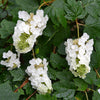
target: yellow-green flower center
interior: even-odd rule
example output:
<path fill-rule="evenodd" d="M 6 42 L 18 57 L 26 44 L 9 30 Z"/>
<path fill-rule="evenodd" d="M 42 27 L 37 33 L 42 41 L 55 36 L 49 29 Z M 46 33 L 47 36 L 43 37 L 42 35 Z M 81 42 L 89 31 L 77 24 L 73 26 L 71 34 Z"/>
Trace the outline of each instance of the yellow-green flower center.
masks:
<path fill-rule="evenodd" d="M 82 76 L 86 73 L 86 66 L 83 64 L 81 64 L 78 68 L 77 66 L 77 70 L 76 70 L 79 75 Z"/>
<path fill-rule="evenodd" d="M 29 43 L 25 41 L 30 37 L 30 35 L 25 33 L 21 33 L 20 40 L 18 43 L 18 46 L 20 50 L 24 50 L 25 48 L 29 47 Z"/>

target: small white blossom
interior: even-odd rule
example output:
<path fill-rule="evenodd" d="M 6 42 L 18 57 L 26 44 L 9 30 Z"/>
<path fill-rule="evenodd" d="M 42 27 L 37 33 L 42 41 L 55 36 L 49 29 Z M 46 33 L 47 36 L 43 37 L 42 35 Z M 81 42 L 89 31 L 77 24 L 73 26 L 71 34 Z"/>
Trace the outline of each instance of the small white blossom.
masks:
<path fill-rule="evenodd" d="M 100 95 L 100 89 L 97 90 Z"/>
<path fill-rule="evenodd" d="M 44 14 L 43 10 L 37 10 L 36 13 L 37 14 L 33 16 L 33 20 L 29 23 L 31 23 L 31 32 L 35 34 L 37 34 L 37 31 L 41 36 L 42 34 L 42 32 L 44 28 L 45 30 L 48 19 L 48 17 L 47 14 L 44 18 Z"/>
<path fill-rule="evenodd" d="M 38 10 L 37 9 L 36 14 L 35 16 L 33 13 L 30 13 L 30 15 L 25 11 L 19 11 L 18 14 L 19 18 L 24 20 L 22 21 L 23 20 L 18 20 L 16 25 L 14 29 L 14 33 L 12 37 L 14 42 L 13 44 L 15 47 L 17 52 L 22 53 L 26 53 L 32 50 L 33 47 L 35 42 L 36 42 L 36 38 L 41 35 L 42 35 L 44 28 L 46 28 L 47 20 L 48 22 L 48 18 L 47 14 L 44 18 L 44 11 L 42 10 Z"/>
<path fill-rule="evenodd" d="M 19 68 L 20 67 L 20 63 L 19 58 L 17 58 L 16 54 L 15 54 L 11 51 L 10 50 L 6 53 L 5 51 L 3 54 L 3 58 L 7 60 L 1 60 L 0 64 L 2 65 L 6 65 L 4 66 L 8 67 L 8 70 L 11 70 L 17 67 Z"/>
<path fill-rule="evenodd" d="M 37 89 L 40 94 L 44 94 L 49 93 L 52 91 L 52 85 L 51 81 L 48 76 L 47 73 L 48 68 L 47 67 L 48 63 L 46 59 L 44 58 L 42 62 L 42 59 L 38 58 L 37 59 L 33 59 L 28 62 L 31 64 L 31 65 L 27 67 L 26 72 L 30 77 L 29 78 L 29 79 L 31 82 L 32 87 L 35 89 Z"/>
<path fill-rule="evenodd" d="M 19 18 L 25 20 L 23 21 L 28 21 L 26 20 L 30 19 L 30 15 L 25 11 L 20 11 L 19 10 L 18 15 Z"/>
<path fill-rule="evenodd" d="M 86 74 L 90 72 L 90 67 L 89 65 L 90 61 L 90 57 L 92 53 L 93 47 L 93 43 L 94 45 L 93 39 L 89 40 L 87 39 L 89 39 L 89 35 L 86 33 L 84 33 L 83 36 L 82 35 L 79 39 L 71 40 L 73 39 L 68 39 L 65 43 L 65 47 L 66 45 L 65 49 L 66 55 L 67 53 L 66 60 L 68 61 L 68 65 L 70 65 L 70 68 L 69 68 L 71 72 L 75 75 L 75 77 L 79 76 L 79 77 L 84 79 L 86 76 Z"/>

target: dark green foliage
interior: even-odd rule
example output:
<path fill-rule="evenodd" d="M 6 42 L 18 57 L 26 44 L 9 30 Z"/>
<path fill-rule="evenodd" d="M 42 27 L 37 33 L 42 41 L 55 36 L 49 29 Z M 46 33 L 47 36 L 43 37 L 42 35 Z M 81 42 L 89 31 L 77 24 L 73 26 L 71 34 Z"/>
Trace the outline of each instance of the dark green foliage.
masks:
<path fill-rule="evenodd" d="M 81 1 L 71 0 L 67 0 L 67 4 L 65 4 L 65 9 L 66 13 L 65 17 L 69 20 L 72 20 L 73 21 L 77 19 L 81 19 L 85 17 L 86 15 L 86 11 L 83 9 Z"/>
<path fill-rule="evenodd" d="M 92 100 L 99 100 L 100 99 L 100 95 L 97 91 L 95 92 L 94 92 Z"/>
<path fill-rule="evenodd" d="M 65 12 L 64 11 L 64 7 L 65 3 L 64 0 L 55 0 L 49 8 L 48 6 L 45 10 L 46 12 L 50 17 L 52 21 L 55 25 L 59 26 L 59 23 L 64 27 L 66 28 L 67 24 L 67 22 L 64 16 Z"/>
<path fill-rule="evenodd" d="M 75 85 L 79 88 L 77 90 L 81 91 L 85 91 L 87 89 L 88 85 L 88 84 L 84 82 L 84 80 L 77 78 L 75 80 L 74 78 Z"/>
<path fill-rule="evenodd" d="M 32 87 L 30 83 L 28 83 L 22 88 L 25 89 L 27 95 L 28 95 L 32 94 L 34 90 L 33 91 Z"/>
<path fill-rule="evenodd" d="M 89 100 L 100 100 L 100 93 L 99 95 L 98 90 L 100 87 L 100 74 L 99 76 L 100 70 L 100 10 L 100 0 L 54 0 L 56 1 L 50 0 L 0 0 L 0 62 L 2 59 L 2 54 L 10 49 L 14 52 L 16 52 L 15 48 L 13 46 L 13 41 L 12 36 L 14 32 L 14 28 L 17 22 L 18 18 L 18 11 L 26 11 L 29 13 L 36 13 L 36 11 L 39 7 L 40 5 L 44 3 L 44 5 L 40 8 L 44 10 L 45 16 L 46 14 L 49 16 L 49 20 L 46 27 L 43 32 L 42 36 L 38 37 L 33 49 L 34 49 L 35 57 L 46 58 L 49 63 L 48 66 L 48 75 L 52 82 L 53 90 L 54 91 L 50 94 L 42 95 L 37 92 L 29 99 L 32 100 L 86 100 L 85 90 L 87 92 Z M 76 78 L 70 71 L 69 66 L 66 60 L 66 56 L 64 43 L 67 39 L 71 38 L 72 39 L 76 39 L 77 37 L 77 29 L 75 20 L 77 19 L 78 23 L 80 23 L 79 27 L 80 37 L 85 31 L 90 37 L 90 38 L 94 40 L 93 52 L 91 56 L 91 58 L 90 65 L 91 69 L 90 73 L 87 74 L 85 79 Z M 25 72 L 26 69 L 29 64 L 29 60 L 33 59 L 32 51 L 26 54 L 21 54 L 20 58 L 21 64 L 21 66 L 18 70 L 17 68 L 10 71 L 7 70 L 6 66 L 0 65 L 0 100 L 25 100 L 29 96 L 35 91 L 37 91 L 32 88 L 30 80 L 25 86 L 20 89 L 19 89 L 17 93 L 14 93 L 14 90 L 22 85 L 25 80 L 28 76 Z M 44 1 L 50 3 L 45 4 Z"/>
<path fill-rule="evenodd" d="M 16 0 L 16 4 L 23 10 L 30 12 L 32 12 L 38 8 L 38 4 L 37 0 Z"/>
<path fill-rule="evenodd" d="M 18 100 L 18 99 L 20 95 L 18 93 L 14 93 L 12 90 L 10 84 L 9 86 L 9 81 L 5 82 L 4 84 L 0 84 L 0 99 L 3 100 Z"/>
<path fill-rule="evenodd" d="M 55 68 L 61 69 L 61 67 L 66 67 L 67 63 L 66 65 L 66 60 L 61 57 L 57 54 L 51 53 L 50 58 L 50 62 L 54 69 Z"/>
<path fill-rule="evenodd" d="M 10 71 L 11 74 L 13 78 L 13 81 L 19 81 L 23 80 L 23 79 L 25 75 L 24 71 L 20 68 L 18 69 L 17 69 Z"/>
<path fill-rule="evenodd" d="M 13 34 L 13 30 L 14 30 L 15 23 L 11 21 L 8 21 L 4 19 L 1 23 L 0 33 L 1 37 L 1 38 L 5 38 L 12 34 Z"/>
<path fill-rule="evenodd" d="M 36 100 L 56 100 L 58 99 L 54 96 L 46 95 L 36 95 Z"/>

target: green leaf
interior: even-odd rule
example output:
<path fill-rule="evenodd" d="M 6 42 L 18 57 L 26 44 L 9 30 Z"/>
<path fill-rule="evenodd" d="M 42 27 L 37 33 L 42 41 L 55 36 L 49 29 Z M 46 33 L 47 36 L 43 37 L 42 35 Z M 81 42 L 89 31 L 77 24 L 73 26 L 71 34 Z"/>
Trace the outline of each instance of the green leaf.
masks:
<path fill-rule="evenodd" d="M 70 71 L 64 70 L 62 71 L 56 72 L 56 77 L 61 80 L 65 80 L 70 81 L 73 77 L 72 73 Z"/>
<path fill-rule="evenodd" d="M 18 89 L 18 93 L 22 95 L 24 95 L 24 90 L 22 89 Z"/>
<path fill-rule="evenodd" d="M 50 58 L 50 62 L 53 67 L 53 68 L 57 68 L 60 69 L 62 67 L 66 67 L 67 65 L 67 64 L 66 60 L 59 55 L 57 54 L 51 53 Z"/>
<path fill-rule="evenodd" d="M 65 100 L 76 100 L 75 97 L 69 98 L 65 97 L 67 98 L 62 99 Z"/>
<path fill-rule="evenodd" d="M 13 77 L 14 77 L 13 81 L 20 81 L 24 78 L 25 74 L 23 70 L 20 68 L 16 68 L 18 69 L 15 69 L 11 71 L 10 72 Z"/>
<path fill-rule="evenodd" d="M 6 17 L 7 15 L 7 11 L 0 11 L 0 19 L 2 19 Z"/>
<path fill-rule="evenodd" d="M 2 59 L 2 55 L 4 51 L 5 53 L 5 49 L 2 49 L 1 47 L 0 52 L 0 60 Z"/>
<path fill-rule="evenodd" d="M 69 99 L 73 98 L 75 93 L 75 90 L 74 89 L 70 89 L 60 88 L 59 91 L 55 92 L 54 95 L 58 98 L 66 98 L 66 100 Z"/>
<path fill-rule="evenodd" d="M 89 15 L 86 20 L 85 23 L 86 21 L 85 29 L 84 27 L 84 32 L 87 32 L 88 33 L 90 37 L 95 39 L 96 37 L 100 37 L 100 33 L 99 35 L 100 29 L 100 17 L 96 18 L 93 17 Z"/>
<path fill-rule="evenodd" d="M 52 67 L 51 69 L 51 66 L 48 66 L 48 75 L 50 79 L 55 80 L 56 80 L 56 69 L 55 71 Z"/>
<path fill-rule="evenodd" d="M 100 66 L 99 57 L 100 59 L 100 54 L 99 54 L 96 52 L 94 50 L 91 56 L 91 62 L 90 63 L 91 67 L 96 68 L 98 68 Z"/>
<path fill-rule="evenodd" d="M 68 26 L 65 30 L 63 27 L 57 27 L 57 29 L 59 29 L 56 33 L 52 39 L 52 41 L 54 45 L 55 46 L 59 46 L 62 42 L 66 41 L 64 40 L 70 36 L 70 28 Z"/>
<path fill-rule="evenodd" d="M 65 51 L 65 47 L 64 43 L 62 43 L 58 46 L 58 50 L 57 50 L 59 54 L 64 55 L 66 55 Z"/>
<path fill-rule="evenodd" d="M 67 0 L 67 2 L 65 6 L 66 15 L 65 16 L 68 20 L 72 20 L 73 21 L 77 19 L 83 19 L 86 15 L 87 14 L 85 10 L 83 9 L 81 1 L 71 0 Z"/>
<path fill-rule="evenodd" d="M 52 24 L 54 24 L 50 21 L 48 21 L 47 26 L 44 30 L 43 33 L 43 35 L 50 37 L 51 37 L 54 32 L 55 34 L 55 30 Z"/>
<path fill-rule="evenodd" d="M 1 68 L 1 65 L 0 67 L 1 71 L 0 76 L 0 83 L 3 83 L 9 80 L 11 81 L 12 80 L 11 76 L 9 72 L 5 70 L 7 68 Z M 4 70 L 6 71 L 3 71 Z"/>
<path fill-rule="evenodd" d="M 93 100 L 100 100 L 100 95 L 97 91 L 95 92 L 94 93 L 92 99 Z"/>
<path fill-rule="evenodd" d="M 84 79 L 86 83 L 87 82 L 89 84 L 94 84 L 96 80 L 96 73 L 93 71 L 91 71 L 91 72 L 87 74 L 86 78 Z"/>
<path fill-rule="evenodd" d="M 20 95 L 18 93 L 14 93 L 12 90 L 11 86 L 10 86 L 8 81 L 3 84 L 0 84 L 0 99 L 3 100 L 18 100 L 18 99 Z"/>
<path fill-rule="evenodd" d="M 100 87 L 100 78 L 94 81 L 96 82 L 94 84 L 98 87 Z"/>
<path fill-rule="evenodd" d="M 37 100 L 35 98 L 31 97 L 30 100 Z M 26 99 L 25 98 L 25 100 L 26 100 Z"/>
<path fill-rule="evenodd" d="M 85 96 L 83 92 L 77 92 L 75 96 L 76 100 L 86 100 L 84 98 Z"/>
<path fill-rule="evenodd" d="M 36 98 L 36 100 L 56 100 L 58 99 L 54 96 L 46 95 L 38 95 L 37 93 Z"/>
<path fill-rule="evenodd" d="M 38 1 L 36 0 L 16 0 L 16 4 L 18 4 L 22 10 L 24 10 L 30 12 L 34 12 L 38 7 Z"/>
<path fill-rule="evenodd" d="M 54 83 L 53 85 L 53 89 L 57 91 L 60 91 L 58 90 L 62 88 L 69 89 L 75 89 L 75 87 L 74 82 L 73 82 L 66 80 L 61 80 L 59 81 Z"/>
<path fill-rule="evenodd" d="M 29 82 L 22 88 L 25 89 L 27 95 L 32 94 L 34 90 Z"/>
<path fill-rule="evenodd" d="M 96 39 L 95 44 L 95 48 L 97 53 L 100 54 L 100 39 L 98 39 L 100 38 Z"/>
<path fill-rule="evenodd" d="M 74 79 L 75 84 L 78 88 L 79 91 L 85 91 L 87 89 L 88 85 L 84 80 L 77 78 Z"/>
<path fill-rule="evenodd" d="M 14 22 L 8 21 L 4 19 L 1 23 L 0 34 L 2 39 L 6 38 L 7 37 L 12 34 L 13 34 L 13 32 L 15 24 Z"/>
<path fill-rule="evenodd" d="M 81 0 L 83 5 L 83 7 L 85 7 L 89 5 L 91 3 L 95 1 L 93 0 Z"/>
<path fill-rule="evenodd" d="M 45 11 L 50 17 L 52 21 L 55 25 L 59 26 L 59 22 L 65 29 L 67 25 L 67 22 L 64 16 L 65 13 L 64 8 L 64 4 L 65 4 L 64 0 L 55 0 L 52 4 L 51 6 L 46 8 Z"/>
<path fill-rule="evenodd" d="M 73 76 L 71 72 L 66 70 L 64 70 L 62 71 L 56 72 L 56 78 L 60 80 L 60 81 L 55 82 L 53 85 L 53 89 L 57 91 L 59 91 L 60 88 L 73 89 L 75 88 L 74 82 L 70 81 L 73 79 Z M 68 84 L 69 84 L 69 85 L 68 86 Z"/>
<path fill-rule="evenodd" d="M 45 56 L 45 58 L 49 57 L 50 53 L 51 51 L 52 53 L 52 46 L 51 42 L 52 41 L 48 42 L 48 37 L 44 36 L 42 36 L 37 39 L 37 43 L 38 43 L 35 48 L 35 52 L 37 52 L 38 49 L 38 54 L 36 54 L 37 57 L 44 58 Z M 42 42 L 41 43 L 41 41 L 42 41 Z M 48 48 L 49 48 L 49 49 L 48 50 Z"/>
<path fill-rule="evenodd" d="M 100 6 L 99 3 L 95 0 L 92 1 L 94 2 L 89 3 L 85 6 L 86 10 L 89 14 L 90 15 L 94 17 L 98 17 L 99 14 L 100 16 L 99 8 L 100 10 Z"/>
<path fill-rule="evenodd" d="M 94 47 L 95 45 L 95 51 L 93 51 L 93 53 L 91 57 L 91 63 L 90 63 L 92 67 L 97 68 L 100 66 L 100 60 L 99 62 L 100 58 L 100 45 L 99 47 L 100 43 L 100 39 L 98 37 L 95 41 Z"/>

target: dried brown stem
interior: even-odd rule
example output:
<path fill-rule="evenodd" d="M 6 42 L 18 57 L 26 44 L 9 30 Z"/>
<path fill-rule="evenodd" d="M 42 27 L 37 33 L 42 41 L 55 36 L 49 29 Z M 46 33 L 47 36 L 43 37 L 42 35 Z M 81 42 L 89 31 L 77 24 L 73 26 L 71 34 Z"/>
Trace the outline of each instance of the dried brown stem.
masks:
<path fill-rule="evenodd" d="M 96 68 L 95 71 L 98 78 L 100 78 L 100 74 L 98 72 Z"/>
<path fill-rule="evenodd" d="M 53 51 L 54 55 L 56 52 L 56 46 L 54 46 Z"/>
<path fill-rule="evenodd" d="M 29 100 L 37 91 L 37 90 L 33 92 L 26 100 Z"/>
<path fill-rule="evenodd" d="M 43 6 L 48 5 L 54 2 L 56 0 L 53 0 L 49 1 L 45 2 L 45 1 L 40 5 L 38 9 L 39 9 Z"/>
<path fill-rule="evenodd" d="M 29 81 L 28 78 L 21 84 L 21 86 L 17 88 L 14 92 L 16 93 L 19 89 L 23 88 Z"/>

